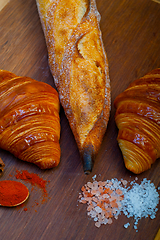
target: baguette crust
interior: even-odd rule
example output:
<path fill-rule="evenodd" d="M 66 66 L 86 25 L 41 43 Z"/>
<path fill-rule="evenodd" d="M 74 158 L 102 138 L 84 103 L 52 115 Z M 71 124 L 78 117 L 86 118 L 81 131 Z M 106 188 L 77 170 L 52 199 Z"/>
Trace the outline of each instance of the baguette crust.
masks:
<path fill-rule="evenodd" d="M 99 150 L 104 135 L 106 130 L 110 113 L 110 108 L 111 102 L 109 72 L 107 59 L 102 40 L 101 32 L 99 27 L 100 15 L 96 7 L 96 4 L 94 0 L 89 1 L 87 0 L 67 0 L 51 1 L 37 0 L 37 4 L 41 21 L 45 36 L 48 50 L 50 68 L 57 88 L 59 93 L 61 103 L 64 109 L 76 141 L 84 163 L 84 171 L 89 173 L 92 169 L 93 161 Z"/>

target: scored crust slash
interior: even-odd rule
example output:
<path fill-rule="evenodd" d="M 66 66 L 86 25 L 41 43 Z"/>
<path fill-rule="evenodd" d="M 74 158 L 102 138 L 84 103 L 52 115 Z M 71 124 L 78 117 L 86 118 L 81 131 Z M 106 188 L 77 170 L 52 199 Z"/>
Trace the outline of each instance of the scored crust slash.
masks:
<path fill-rule="evenodd" d="M 49 62 L 50 67 L 59 95 L 61 103 L 63 107 L 78 146 L 80 154 L 82 158 L 84 170 L 85 173 L 90 173 L 92 170 L 94 160 L 100 148 L 107 126 L 110 113 L 111 98 L 110 93 L 110 84 L 108 62 L 103 44 L 101 31 L 99 25 L 100 15 L 97 9 L 95 0 L 52 0 L 37 0 L 37 5 L 45 37 L 48 50 Z"/>

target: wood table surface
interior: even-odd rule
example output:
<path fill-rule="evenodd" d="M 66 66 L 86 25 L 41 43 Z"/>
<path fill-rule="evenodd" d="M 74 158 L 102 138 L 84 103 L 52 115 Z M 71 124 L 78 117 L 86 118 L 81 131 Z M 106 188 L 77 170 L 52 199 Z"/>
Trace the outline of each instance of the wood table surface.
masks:
<path fill-rule="evenodd" d="M 122 215 L 110 225 L 103 225 L 99 228 L 95 227 L 94 221 L 87 216 L 86 205 L 78 203 L 78 198 L 82 185 L 89 181 L 96 175 L 98 180 L 105 180 L 115 178 L 129 180 L 133 180 L 138 176 L 138 183 L 144 178 L 151 180 L 157 188 L 160 184 L 160 161 L 158 160 L 154 163 L 151 169 L 137 176 L 127 170 L 124 165 L 122 155 L 116 140 L 118 131 L 114 119 L 115 110 L 113 104 L 115 97 L 127 88 L 127 86 L 137 78 L 141 77 L 148 72 L 156 68 L 160 67 L 160 4 L 150 0 L 114 0 L 110 1 L 106 0 L 97 0 L 97 6 L 101 16 L 101 22 L 100 24 L 103 36 L 104 45 L 106 50 L 109 63 L 111 85 L 112 103 L 112 107 L 107 130 L 91 174 L 87 175 L 83 174 L 83 169 L 78 150 L 72 133 L 62 107 L 60 111 L 61 125 L 61 137 L 60 141 L 61 149 L 61 161 L 59 167 L 49 170 L 41 170 L 32 164 L 27 163 L 17 159 L 7 151 L 0 150 L 0 156 L 6 165 L 1 180 L 15 180 L 16 170 L 27 170 L 31 173 L 35 173 L 48 182 L 47 187 L 48 197 L 44 203 L 42 203 L 42 193 L 39 188 L 21 180 L 30 190 L 30 196 L 27 202 L 23 206 L 16 208 L 0 208 L 0 240 L 16 239 L 49 240 L 71 239 L 74 240 L 122 240 L 153 240 L 160 226 L 160 209 L 157 213 L 155 219 L 143 218 L 139 221 L 137 233 L 133 228 L 134 219 Z M 49 69 L 48 62 L 47 49 L 36 6 L 35 0 L 10 0 L 8 4 L 0 11 L 0 68 L 10 71 L 20 76 L 27 76 L 47 83 L 55 87 L 53 79 Z M 123 226 L 126 222 L 130 222 L 130 226 L 126 230 Z M 23 210 L 27 207 L 27 211 Z"/>

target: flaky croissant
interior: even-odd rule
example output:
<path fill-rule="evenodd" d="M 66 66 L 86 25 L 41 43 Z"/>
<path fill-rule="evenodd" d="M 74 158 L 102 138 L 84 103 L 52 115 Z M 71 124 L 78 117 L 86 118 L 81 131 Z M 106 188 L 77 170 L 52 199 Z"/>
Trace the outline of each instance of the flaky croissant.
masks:
<path fill-rule="evenodd" d="M 60 161 L 60 147 L 59 143 L 60 135 L 60 128 L 59 109 L 60 107 L 58 94 L 56 90 L 49 85 L 32 79 L 28 77 L 19 77 L 9 71 L 0 70 L 0 148 L 1 148 L 10 152 L 19 159 L 35 164 L 42 169 L 46 169 L 54 167 L 58 165 Z"/>
<path fill-rule="evenodd" d="M 110 113 L 110 85 L 108 63 L 102 40 L 101 32 L 99 27 L 100 15 L 96 6 L 95 0 L 36 0 L 48 50 L 50 68 L 57 88 L 59 93 L 60 100 L 63 107 L 78 146 L 82 159 L 84 167 L 84 172 L 88 173 L 92 171 L 93 163 L 102 142 L 103 137 L 106 130 Z"/>
<path fill-rule="evenodd" d="M 155 69 L 143 77 L 134 81 L 129 86 L 125 91 L 117 96 L 114 102 L 114 105 L 116 109 L 115 120 L 119 131 L 117 139 L 121 150 L 123 155 L 124 161 L 126 168 L 136 174 L 138 174 L 151 168 L 151 164 L 153 164 L 156 159 L 160 158 L 160 69 Z"/>

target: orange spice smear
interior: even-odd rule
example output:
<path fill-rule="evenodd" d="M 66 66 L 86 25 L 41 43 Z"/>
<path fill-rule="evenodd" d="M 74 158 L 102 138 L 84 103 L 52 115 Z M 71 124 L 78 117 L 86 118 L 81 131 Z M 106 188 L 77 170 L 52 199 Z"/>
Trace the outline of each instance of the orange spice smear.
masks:
<path fill-rule="evenodd" d="M 80 198 L 79 202 L 88 205 L 87 210 L 87 215 L 94 219 L 96 227 L 100 227 L 102 223 L 103 224 L 112 224 L 113 220 L 113 218 L 117 219 L 122 207 L 121 202 L 122 201 L 124 197 L 123 192 L 121 186 L 122 182 L 115 181 L 111 181 L 107 180 L 108 181 L 99 181 L 89 182 L 84 185 L 81 189 L 82 193 L 79 194 L 79 198 Z"/>
<path fill-rule="evenodd" d="M 17 170 L 16 171 L 16 176 L 15 174 L 16 179 L 20 179 L 30 183 L 35 186 L 35 185 L 39 187 L 43 192 L 43 198 L 42 203 L 45 202 L 46 198 L 48 195 L 46 188 L 47 181 L 42 179 L 43 178 L 40 178 L 37 174 L 33 173 L 30 173 L 26 170 L 21 171 L 21 172 Z"/>

